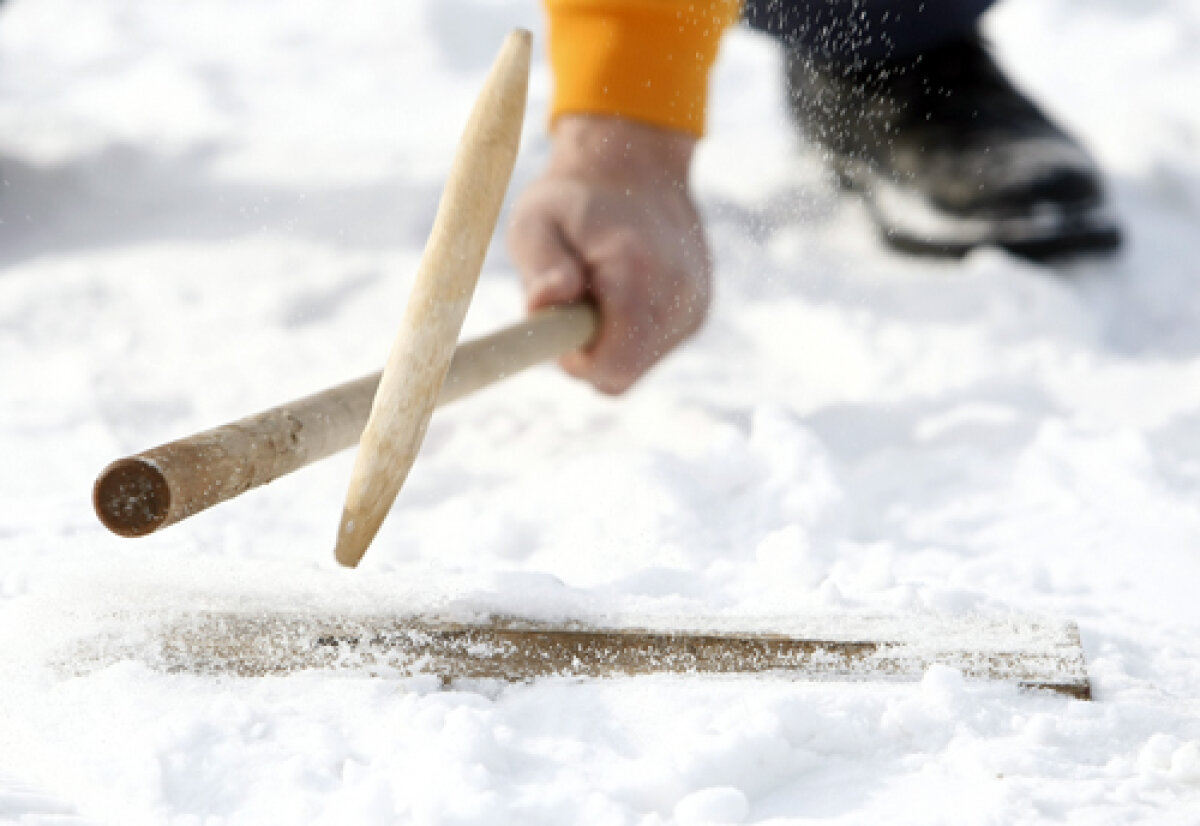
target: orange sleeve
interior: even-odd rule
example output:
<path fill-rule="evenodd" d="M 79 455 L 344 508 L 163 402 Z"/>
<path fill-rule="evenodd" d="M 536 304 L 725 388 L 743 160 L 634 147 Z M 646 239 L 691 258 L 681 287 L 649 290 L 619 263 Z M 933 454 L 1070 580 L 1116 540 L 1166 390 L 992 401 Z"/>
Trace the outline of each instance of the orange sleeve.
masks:
<path fill-rule="evenodd" d="M 704 132 L 708 77 L 723 31 L 738 18 L 741 0 L 544 0 L 549 22 L 549 56 L 555 80 L 551 117 L 572 113 L 617 115 L 698 135 Z"/>

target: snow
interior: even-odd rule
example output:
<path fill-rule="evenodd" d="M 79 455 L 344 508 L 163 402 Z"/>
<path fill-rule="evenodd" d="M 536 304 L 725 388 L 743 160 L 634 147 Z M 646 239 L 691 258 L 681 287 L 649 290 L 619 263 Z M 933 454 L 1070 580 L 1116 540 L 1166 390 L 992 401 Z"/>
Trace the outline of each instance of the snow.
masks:
<path fill-rule="evenodd" d="M 503 33 L 524 24 L 544 43 L 537 3 L 485 0 L 392 3 L 9 0 L 0 22 L 0 823 L 34 824 L 469 823 L 1200 824 L 1200 396 L 1200 96 L 1200 7 L 1189 1 L 1008 0 L 986 22 L 1005 64 L 1100 156 L 1129 238 L 1122 256 L 1049 270 L 987 250 L 954 264 L 889 254 L 791 136 L 780 100 L 779 57 L 764 39 L 736 31 L 724 43 L 695 181 L 718 261 L 718 303 L 704 332 L 623 400 L 603 399 L 545 366 L 439 412 L 406 488 L 359 571 L 338 570 L 330 553 L 352 457 L 345 453 L 141 541 L 109 536 L 91 514 L 90 482 L 107 461 L 379 369 L 400 316 L 458 131 Z M 938 666 L 915 684 L 841 684 L 678 677 L 467 685 L 318 672 L 254 679 L 159 673 L 135 658 L 77 675 L 51 665 L 73 641 L 163 611 L 233 604 L 327 608 L 499 610 L 539 617 L 715 616 L 784 622 L 795 614 L 1027 612 L 1079 621 L 1097 699 L 1090 703 L 973 682 Z M 520 317 L 519 284 L 498 240 L 490 254 L 466 327 L 471 336 Z M 538 60 L 514 191 L 544 163 L 548 71 Z"/>

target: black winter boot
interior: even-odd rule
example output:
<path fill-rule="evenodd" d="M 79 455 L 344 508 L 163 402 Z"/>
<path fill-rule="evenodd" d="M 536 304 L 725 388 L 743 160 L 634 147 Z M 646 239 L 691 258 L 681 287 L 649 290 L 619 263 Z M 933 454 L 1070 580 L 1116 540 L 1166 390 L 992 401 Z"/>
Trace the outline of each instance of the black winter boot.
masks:
<path fill-rule="evenodd" d="M 1098 169 L 1086 151 L 1053 123 L 1003 75 L 977 37 L 945 45 L 911 59 L 852 69 L 824 67 L 793 52 L 788 55 L 788 82 L 792 113 L 802 132 L 823 151 L 844 184 L 862 193 L 872 216 L 891 245 L 910 252 L 955 256 L 982 245 L 995 245 L 1034 259 L 1118 247 L 1121 233 L 1105 202 Z"/>

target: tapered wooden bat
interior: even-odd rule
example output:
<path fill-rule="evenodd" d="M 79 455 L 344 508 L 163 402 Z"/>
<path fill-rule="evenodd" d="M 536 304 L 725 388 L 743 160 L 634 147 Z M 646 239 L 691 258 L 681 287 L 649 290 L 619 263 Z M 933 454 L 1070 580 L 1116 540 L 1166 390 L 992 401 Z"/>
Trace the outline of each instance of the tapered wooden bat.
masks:
<path fill-rule="evenodd" d="M 118 535 L 139 538 L 355 445 L 366 423 L 381 373 L 375 373 L 250 416 L 116 461 L 102 471 L 92 492 L 96 512 L 103 524 Z M 443 406 L 534 365 L 584 346 L 595 332 L 596 315 L 588 304 L 550 308 L 491 335 L 458 346 L 435 404 Z"/>

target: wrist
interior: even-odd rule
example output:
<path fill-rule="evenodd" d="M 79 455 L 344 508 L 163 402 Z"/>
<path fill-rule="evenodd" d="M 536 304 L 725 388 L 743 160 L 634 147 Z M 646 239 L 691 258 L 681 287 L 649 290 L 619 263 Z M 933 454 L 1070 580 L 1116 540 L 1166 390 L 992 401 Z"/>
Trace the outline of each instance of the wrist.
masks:
<path fill-rule="evenodd" d="M 635 181 L 641 183 L 665 184 L 685 188 L 697 138 L 690 133 L 613 116 L 574 114 L 560 116 L 555 122 L 552 132 L 553 150 L 550 165 L 550 173 L 614 181 Z"/>

